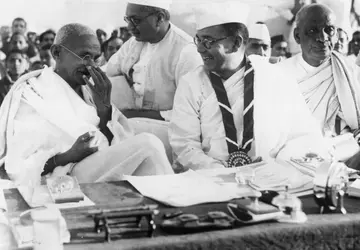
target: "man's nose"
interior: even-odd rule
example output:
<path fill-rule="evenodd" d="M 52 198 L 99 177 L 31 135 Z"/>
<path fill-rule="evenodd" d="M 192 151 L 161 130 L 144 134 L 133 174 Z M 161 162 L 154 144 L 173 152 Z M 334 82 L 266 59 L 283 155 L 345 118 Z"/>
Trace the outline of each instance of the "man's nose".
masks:
<path fill-rule="evenodd" d="M 324 42 L 329 40 L 329 36 L 325 31 L 323 28 L 319 33 L 319 37 L 318 37 L 321 42 Z"/>
<path fill-rule="evenodd" d="M 266 50 L 261 46 L 260 45 L 259 51 L 259 55 L 264 56 L 265 58 L 266 54 Z"/>
<path fill-rule="evenodd" d="M 129 21 L 127 24 L 127 28 L 130 32 L 131 31 L 135 29 L 135 25 L 131 22 L 133 21 Z"/>
<path fill-rule="evenodd" d="M 202 53 L 206 51 L 207 50 L 203 44 L 204 43 L 200 42 L 196 45 L 197 47 L 197 51 L 198 53 Z"/>

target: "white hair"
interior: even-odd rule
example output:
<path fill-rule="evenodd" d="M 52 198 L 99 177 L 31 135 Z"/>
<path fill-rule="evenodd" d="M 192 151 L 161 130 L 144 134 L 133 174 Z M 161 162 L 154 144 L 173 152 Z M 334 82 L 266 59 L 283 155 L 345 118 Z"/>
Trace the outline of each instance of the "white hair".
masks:
<path fill-rule="evenodd" d="M 88 35 L 94 35 L 96 38 L 96 33 L 90 27 L 77 23 L 69 23 L 71 24 L 67 24 L 60 28 L 56 35 L 54 42 L 54 44 L 64 44 L 68 41 L 70 37 Z"/>

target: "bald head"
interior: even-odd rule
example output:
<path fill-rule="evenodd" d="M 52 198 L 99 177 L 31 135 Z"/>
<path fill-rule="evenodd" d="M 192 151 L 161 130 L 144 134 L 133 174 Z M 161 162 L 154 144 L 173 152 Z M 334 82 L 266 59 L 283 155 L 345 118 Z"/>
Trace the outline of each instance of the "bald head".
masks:
<path fill-rule="evenodd" d="M 70 23 L 60 28 L 56 35 L 55 39 L 54 44 L 61 45 L 67 45 L 71 44 L 73 40 L 81 36 L 93 36 L 97 37 L 95 31 L 94 31 L 90 28 L 87 26 L 77 23 Z"/>
<path fill-rule="evenodd" d="M 296 17 L 296 27 L 294 30 L 294 37 L 297 43 L 301 45 L 303 59 L 309 64 L 314 67 L 321 65 L 326 60 L 330 57 L 337 39 L 337 30 L 335 26 L 335 21 L 336 17 L 333 11 L 325 5 L 319 4 L 311 4 L 302 8 L 298 13 Z"/>
<path fill-rule="evenodd" d="M 51 53 L 56 62 L 55 71 L 60 76 L 73 88 L 79 88 L 79 86 L 86 84 L 83 77 L 90 77 L 90 74 L 87 68 L 89 66 L 97 66 L 97 58 L 99 58 L 101 54 L 100 44 L 95 32 L 87 26 L 81 24 L 73 23 L 63 26 L 57 33 L 54 43 L 51 47 Z"/>
<path fill-rule="evenodd" d="M 296 16 L 295 23 L 296 21 L 296 27 L 297 27 L 301 26 L 304 22 L 304 21 L 313 16 L 318 16 L 325 19 L 329 18 L 331 15 L 331 18 L 336 18 L 335 14 L 332 9 L 331 10 L 328 6 L 321 4 L 309 4 L 311 5 L 306 5 L 300 9 Z"/>

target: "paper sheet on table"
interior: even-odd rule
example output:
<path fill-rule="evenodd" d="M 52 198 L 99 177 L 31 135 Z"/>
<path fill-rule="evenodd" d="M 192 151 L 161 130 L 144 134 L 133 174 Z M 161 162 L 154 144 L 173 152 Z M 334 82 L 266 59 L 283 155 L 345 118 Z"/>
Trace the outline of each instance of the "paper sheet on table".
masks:
<path fill-rule="evenodd" d="M 348 186 L 347 192 L 349 196 L 358 197 L 360 197 L 360 179 L 355 180 L 349 187 Z"/>
<path fill-rule="evenodd" d="M 207 169 L 197 170 L 196 172 L 202 175 L 211 178 L 213 178 L 211 179 L 219 184 L 222 184 L 227 183 L 225 184 L 233 183 L 237 183 L 235 177 L 236 173 L 242 172 L 246 168 L 256 169 L 257 168 L 269 163 L 263 161 L 256 163 L 247 165 L 242 167 L 230 168 L 223 168 Z"/>
<path fill-rule="evenodd" d="M 275 162 L 272 162 L 256 168 L 255 172 L 255 176 L 253 180 L 248 184 L 252 187 L 259 191 L 268 190 L 280 191 L 285 190 L 285 186 L 288 185 L 290 192 L 295 192 L 308 190 L 313 188 L 313 179 L 310 175 L 303 174 L 296 168 L 289 164 L 279 164 Z"/>
<path fill-rule="evenodd" d="M 201 175 L 189 169 L 188 171 L 180 174 L 148 176 L 129 176 L 125 175 L 124 178 L 132 184 L 141 194 L 145 196 L 166 204 L 177 207 L 189 206 L 198 204 L 214 202 L 225 202 L 235 198 L 247 197 L 248 193 L 240 193 L 239 190 L 220 185 L 211 180 L 211 179 Z"/>
<path fill-rule="evenodd" d="M 42 185 L 40 186 L 36 186 L 33 194 L 31 199 L 31 195 L 28 189 L 25 187 L 20 186 L 18 189 L 21 194 L 30 207 L 34 208 L 39 207 L 45 206 L 48 207 L 55 207 L 59 209 L 74 208 L 79 207 L 92 206 L 96 204 L 93 202 L 84 194 L 84 200 L 79 202 L 75 202 L 63 203 L 55 204 L 52 199 L 50 195 L 49 191 L 46 185 Z"/>

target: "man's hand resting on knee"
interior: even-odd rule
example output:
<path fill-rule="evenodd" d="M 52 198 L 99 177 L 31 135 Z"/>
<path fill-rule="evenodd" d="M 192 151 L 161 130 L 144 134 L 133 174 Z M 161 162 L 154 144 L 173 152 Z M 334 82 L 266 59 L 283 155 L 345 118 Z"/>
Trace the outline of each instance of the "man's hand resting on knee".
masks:
<path fill-rule="evenodd" d="M 79 162 L 88 156 L 98 151 L 98 146 L 93 146 L 92 142 L 95 136 L 95 132 L 87 132 L 79 137 L 73 145 L 69 150 L 61 154 L 56 155 L 48 160 L 45 165 L 42 175 L 45 175 L 52 172 L 58 166 L 65 166 L 70 163 L 75 163 Z"/>

